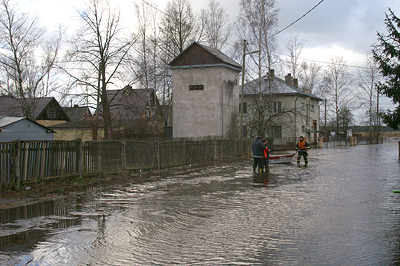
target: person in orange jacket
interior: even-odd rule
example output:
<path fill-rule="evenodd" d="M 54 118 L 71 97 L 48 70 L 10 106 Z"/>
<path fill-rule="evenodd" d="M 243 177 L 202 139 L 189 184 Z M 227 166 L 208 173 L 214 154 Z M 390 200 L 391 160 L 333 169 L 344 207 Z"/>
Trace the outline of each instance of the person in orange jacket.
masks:
<path fill-rule="evenodd" d="M 298 142 L 296 146 L 296 152 L 298 153 L 297 160 L 297 164 L 300 164 L 301 156 L 303 156 L 305 164 L 307 165 L 308 163 L 308 152 L 310 149 L 310 147 L 307 141 L 305 141 L 303 136 L 301 136 L 299 141 Z"/>
<path fill-rule="evenodd" d="M 267 139 L 264 139 L 263 142 L 266 148 L 264 150 L 264 171 L 269 171 L 269 160 L 270 146 L 269 148 Z"/>

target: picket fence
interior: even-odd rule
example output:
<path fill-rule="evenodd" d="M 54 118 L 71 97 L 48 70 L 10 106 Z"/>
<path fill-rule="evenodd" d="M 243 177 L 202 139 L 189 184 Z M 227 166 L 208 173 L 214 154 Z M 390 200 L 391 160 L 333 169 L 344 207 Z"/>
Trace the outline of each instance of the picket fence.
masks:
<path fill-rule="evenodd" d="M 251 153 L 251 140 L 244 140 L 240 142 L 236 140 L 218 139 L 220 140 L 186 141 L 156 141 L 152 142 L 134 141 L 91 141 L 87 142 L 77 141 L 17 141 L 6 143 L 0 143 L 0 181 L 1 188 L 12 186 L 19 186 L 24 183 L 63 177 L 83 177 L 92 175 L 121 173 L 125 171 L 144 169 L 158 169 L 187 164 L 209 161 L 216 159 L 229 158 Z"/>

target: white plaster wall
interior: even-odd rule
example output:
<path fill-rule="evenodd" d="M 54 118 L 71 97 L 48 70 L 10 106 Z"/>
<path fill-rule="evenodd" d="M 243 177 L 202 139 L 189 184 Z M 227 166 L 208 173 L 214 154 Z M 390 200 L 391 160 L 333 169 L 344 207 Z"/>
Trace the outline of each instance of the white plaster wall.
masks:
<path fill-rule="evenodd" d="M 238 104 L 239 94 L 237 82 L 238 72 L 229 68 L 221 67 L 206 67 L 202 68 L 185 68 L 172 70 L 173 92 L 173 106 L 172 110 L 173 120 L 173 138 L 198 138 L 211 136 L 215 137 L 223 137 L 229 127 L 230 119 L 233 111 L 238 109 Z M 189 91 L 189 85 L 204 85 L 204 90 L 194 91 Z M 229 80 L 235 83 L 230 95 L 227 86 Z"/>

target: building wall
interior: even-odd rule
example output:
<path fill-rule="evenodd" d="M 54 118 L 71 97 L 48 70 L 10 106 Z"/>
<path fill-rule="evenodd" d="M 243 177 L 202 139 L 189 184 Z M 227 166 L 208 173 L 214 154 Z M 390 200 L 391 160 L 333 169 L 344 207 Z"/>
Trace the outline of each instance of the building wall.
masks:
<path fill-rule="evenodd" d="M 69 141 L 73 140 L 80 139 L 83 141 L 91 141 L 93 140 L 92 129 L 85 129 L 87 128 L 79 129 L 62 129 L 56 128 L 58 129 L 54 129 L 55 133 L 54 136 L 54 140 L 62 140 Z M 99 140 L 104 138 L 104 133 L 102 129 L 98 129 Z"/>
<path fill-rule="evenodd" d="M 0 133 L 0 142 L 10 142 L 17 139 L 22 140 L 53 140 L 53 132 L 37 124 L 25 119 L 26 120 L 21 120 L 6 126 L 2 127 L 2 131 Z"/>
<path fill-rule="evenodd" d="M 46 127 L 51 127 L 51 126 L 63 123 L 65 123 L 68 121 L 66 120 L 37 120 L 34 122 L 36 122 Z"/>
<path fill-rule="evenodd" d="M 282 95 L 273 97 L 273 102 L 281 102 L 281 108 L 282 114 L 276 117 L 272 122 L 276 125 L 280 125 L 282 130 L 282 138 L 289 138 L 298 137 L 302 135 L 312 142 L 317 141 L 318 135 L 315 137 L 313 132 L 309 131 L 319 131 L 319 102 L 307 97 L 298 97 L 294 95 Z M 248 114 L 244 115 L 244 124 L 248 121 L 251 110 L 254 104 L 252 97 L 246 96 L 245 95 L 244 102 L 247 103 Z M 314 126 L 314 121 L 316 122 L 316 126 Z M 312 105 L 314 105 L 314 109 L 312 109 Z M 247 136 L 251 138 L 255 136 Z"/>
<path fill-rule="evenodd" d="M 232 115 L 238 112 L 239 97 L 238 78 L 239 72 L 225 67 L 204 67 L 200 68 L 184 68 L 172 70 L 173 90 L 173 109 L 172 113 L 173 119 L 173 138 L 199 138 L 212 136 L 213 137 L 224 137 L 228 131 Z M 189 90 L 189 85 L 204 85 L 204 90 Z"/>

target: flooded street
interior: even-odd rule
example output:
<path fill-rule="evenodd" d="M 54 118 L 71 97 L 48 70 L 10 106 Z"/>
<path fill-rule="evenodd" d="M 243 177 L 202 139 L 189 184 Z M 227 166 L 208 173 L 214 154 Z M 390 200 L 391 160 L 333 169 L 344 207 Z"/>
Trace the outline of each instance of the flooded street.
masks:
<path fill-rule="evenodd" d="M 7 265 L 400 265 L 400 194 L 392 191 L 400 189 L 400 167 L 398 143 L 386 143 L 382 145 L 357 146 L 350 148 L 311 150 L 309 167 L 298 167 L 293 163 L 289 165 L 271 165 L 271 172 L 265 177 L 254 177 L 251 171 L 252 160 L 246 160 L 211 164 L 207 167 L 167 170 L 138 182 L 127 182 L 111 187 L 94 187 L 81 193 L 75 193 L 52 201 L 40 202 L 30 205 L 0 210 L 0 265 Z"/>

